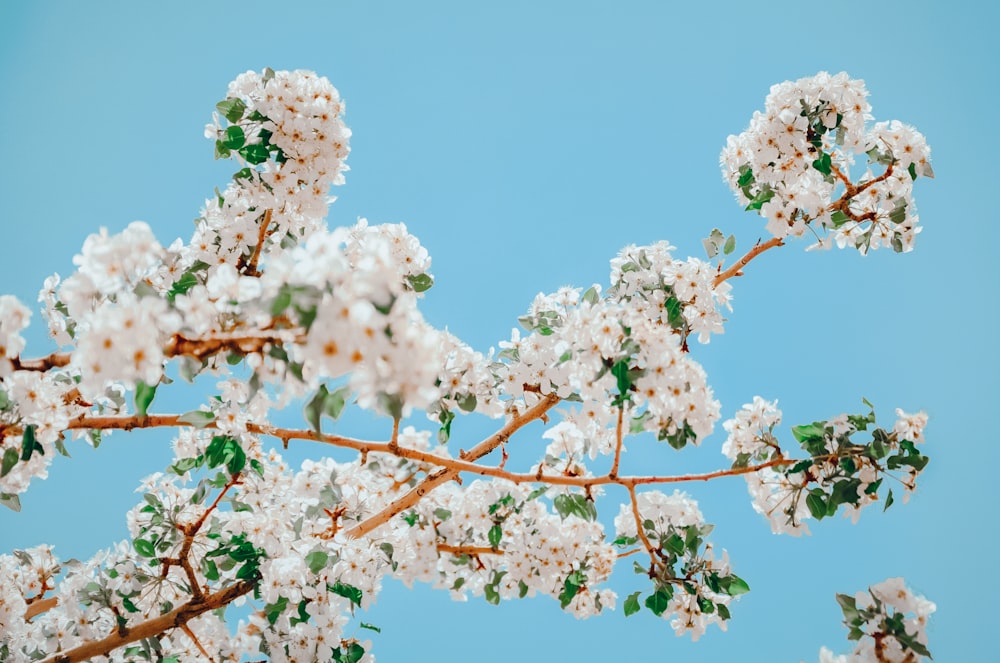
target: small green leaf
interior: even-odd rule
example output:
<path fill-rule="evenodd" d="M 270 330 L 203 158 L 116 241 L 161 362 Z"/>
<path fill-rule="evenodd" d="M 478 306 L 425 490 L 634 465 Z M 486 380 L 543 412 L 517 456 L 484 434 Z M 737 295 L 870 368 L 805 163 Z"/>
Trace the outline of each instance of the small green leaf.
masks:
<path fill-rule="evenodd" d="M 674 532 L 664 543 L 663 546 L 670 552 L 676 555 L 683 555 L 685 548 L 685 543 L 684 539 Z"/>
<path fill-rule="evenodd" d="M 351 603 L 360 607 L 363 594 L 362 590 L 354 586 L 337 581 L 333 585 L 327 584 L 327 589 L 333 593 L 348 599 Z"/>
<path fill-rule="evenodd" d="M 253 165 L 258 165 L 268 160 L 270 153 L 266 146 L 259 144 L 251 144 L 243 147 L 238 150 L 239 154 L 249 163 Z"/>
<path fill-rule="evenodd" d="M 749 585 L 741 578 L 735 575 L 728 576 L 729 580 L 728 587 L 726 591 L 730 596 L 737 596 L 746 593 L 750 591 Z"/>
<path fill-rule="evenodd" d="M 827 515 L 827 505 L 823 496 L 815 493 L 810 493 L 806 499 L 806 504 L 810 512 L 818 521 Z"/>
<path fill-rule="evenodd" d="M 19 498 L 16 494 L 0 493 L 0 504 L 16 512 L 20 512 L 21 506 Z"/>
<path fill-rule="evenodd" d="M 140 418 L 147 416 L 147 410 L 155 395 L 156 389 L 156 385 L 150 386 L 139 380 L 136 384 L 134 398 L 136 413 Z"/>
<path fill-rule="evenodd" d="M 408 275 L 406 278 L 410 286 L 415 292 L 420 293 L 427 291 L 432 287 L 434 282 L 432 276 L 426 273 L 422 273 L 418 275 Z"/>
<path fill-rule="evenodd" d="M 197 276 L 193 272 L 190 268 L 180 276 L 173 284 L 167 296 L 169 301 L 173 302 L 175 298 L 178 294 L 185 294 L 192 288 L 199 283 Z"/>
<path fill-rule="evenodd" d="M 5 450 L 2 461 L 2 465 L 0 465 L 0 478 L 6 476 L 18 461 L 19 455 L 17 451 L 11 447 Z"/>
<path fill-rule="evenodd" d="M 586 495 L 574 494 L 562 494 L 554 497 L 553 504 L 556 510 L 563 520 L 571 514 L 576 515 L 586 520 L 592 521 L 596 519 L 597 515 L 596 508 L 592 500 L 587 499 Z"/>
<path fill-rule="evenodd" d="M 883 511 L 885 511 L 894 503 L 894 499 L 891 488 L 888 492 Z"/>
<path fill-rule="evenodd" d="M 840 210 L 835 210 L 831 215 L 831 222 L 834 228 L 838 228 L 846 223 L 851 220 L 847 214 Z"/>
<path fill-rule="evenodd" d="M 760 210 L 764 204 L 770 201 L 774 196 L 774 191 L 765 185 L 758 194 L 757 193 L 744 210 L 749 211 Z"/>
<path fill-rule="evenodd" d="M 306 562 L 310 570 L 313 574 L 317 574 L 324 568 L 325 568 L 329 559 L 329 555 L 323 551 L 313 551 L 306 556 Z"/>
<path fill-rule="evenodd" d="M 638 599 L 641 593 L 640 591 L 636 591 L 627 597 L 624 603 L 624 614 L 626 618 L 637 612 L 641 609 Z"/>
<path fill-rule="evenodd" d="M 476 408 L 478 402 L 474 393 L 471 393 L 456 397 L 456 401 L 460 409 L 466 412 L 473 412 Z"/>
<path fill-rule="evenodd" d="M 216 108 L 229 122 L 234 123 L 238 122 L 242 117 L 246 109 L 245 103 L 240 98 L 228 98 L 217 103 Z"/>
<path fill-rule="evenodd" d="M 498 524 L 494 524 L 490 529 L 488 533 L 488 539 L 491 549 L 498 550 L 500 542 L 502 538 L 502 527 Z"/>
<path fill-rule="evenodd" d="M 34 451 L 38 451 L 42 455 L 44 455 L 44 449 L 35 437 L 35 424 L 25 426 L 22 435 L 22 451 L 20 457 L 22 461 L 29 461 Z"/>
<path fill-rule="evenodd" d="M 812 166 L 817 170 L 825 175 L 830 175 L 832 172 L 832 162 L 830 154 L 822 152 L 817 160 L 813 161 Z"/>
<path fill-rule="evenodd" d="M 381 628 L 365 622 L 360 622 L 359 624 L 360 628 L 374 631 L 381 634 Z"/>
<path fill-rule="evenodd" d="M 223 145 L 230 150 L 237 150 L 245 145 L 245 136 L 242 128 L 236 124 L 228 127 L 225 131 L 225 136 L 222 140 Z"/>
<path fill-rule="evenodd" d="M 205 428 L 215 421 L 215 416 L 212 412 L 196 410 L 185 413 L 178 418 L 179 422 L 188 424 L 196 428 Z"/>
<path fill-rule="evenodd" d="M 288 597 L 281 596 L 274 603 L 265 605 L 264 609 L 264 613 L 268 621 L 271 625 L 275 624 L 277 620 L 287 607 L 288 603 Z"/>
<path fill-rule="evenodd" d="M 144 539 L 136 539 L 134 542 L 134 547 L 136 551 L 140 556 L 150 558 L 155 557 L 156 553 L 154 544 Z"/>
<path fill-rule="evenodd" d="M 647 597 L 644 603 L 646 607 L 650 610 L 657 616 L 661 616 L 669 606 L 670 599 L 672 598 L 672 588 L 668 585 L 658 589 L 651 596 Z"/>
<path fill-rule="evenodd" d="M 723 251 L 724 255 L 729 255 L 733 253 L 735 249 L 736 245 L 736 238 L 734 234 L 732 234 L 727 238 L 723 247 Z"/>

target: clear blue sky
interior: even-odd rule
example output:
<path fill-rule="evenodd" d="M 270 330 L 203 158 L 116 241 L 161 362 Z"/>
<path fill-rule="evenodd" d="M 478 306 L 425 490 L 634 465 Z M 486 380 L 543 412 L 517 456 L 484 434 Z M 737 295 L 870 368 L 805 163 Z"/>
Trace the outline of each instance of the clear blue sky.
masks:
<path fill-rule="evenodd" d="M 149 222 L 163 244 L 189 235 L 201 204 L 234 168 L 215 162 L 202 130 L 231 78 L 248 69 L 312 69 L 330 78 L 347 102 L 347 121 L 354 133 L 346 185 L 338 189 L 329 223 L 404 221 L 431 251 L 437 284 L 426 299 L 426 316 L 484 351 L 506 336 L 537 291 L 607 281 L 607 262 L 622 245 L 669 239 L 682 255 L 703 255 L 700 240 L 716 225 L 748 247 L 764 232 L 758 218 L 742 212 L 721 180 L 716 160 L 728 134 L 741 132 L 773 83 L 828 70 L 866 79 L 876 119 L 911 122 L 929 138 L 937 180 L 918 180 L 915 197 L 925 229 L 913 254 L 804 253 L 802 243 L 766 254 L 734 286 L 735 308 L 724 335 L 696 349 L 728 417 L 755 394 L 779 399 L 789 426 L 848 411 L 870 398 L 886 425 L 897 408 L 929 411 L 929 465 L 916 498 L 885 513 L 866 512 L 857 526 L 841 520 L 819 522 L 808 539 L 777 538 L 751 509 L 742 480 L 689 486 L 752 592 L 735 605 L 729 632 L 711 631 L 694 646 L 648 614 L 625 619 L 620 612 L 578 623 L 550 601 L 458 604 L 423 587 L 409 592 L 391 582 L 366 620 L 383 627 L 373 649 L 380 661 L 544 660 L 815 661 L 821 644 L 843 652 L 848 645 L 834 597 L 899 574 L 938 604 L 929 645 L 937 661 L 995 659 L 992 566 L 998 543 L 993 490 L 1000 457 L 990 421 L 998 410 L 997 311 L 986 295 L 998 285 L 993 254 L 998 238 L 994 148 L 998 13 L 994 6 L 932 2 L 629 2 L 388 3 L 352 2 L 3 3 L 0 13 L 0 123 L 3 133 L 0 289 L 32 303 L 45 275 L 66 273 L 85 236 L 103 225 L 115 232 L 137 218 Z M 50 541 L 62 557 L 86 557 L 124 535 L 123 512 L 134 502 L 137 480 L 167 463 L 167 437 L 114 435 L 96 453 L 78 444 L 25 496 L 22 513 L 0 512 L 0 552 Z M 643 458 L 661 471 L 723 467 L 721 429 L 690 457 L 659 447 Z M 614 580 L 621 596 L 640 586 L 625 567 Z M 36 325 L 31 355 L 48 350 Z M 518 444 L 538 448 L 530 434 Z"/>

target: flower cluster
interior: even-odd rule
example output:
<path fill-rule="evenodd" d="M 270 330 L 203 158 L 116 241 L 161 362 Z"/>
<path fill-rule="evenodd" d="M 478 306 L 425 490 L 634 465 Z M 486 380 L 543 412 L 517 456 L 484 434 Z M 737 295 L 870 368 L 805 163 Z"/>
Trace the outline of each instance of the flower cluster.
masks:
<path fill-rule="evenodd" d="M 820 650 L 819 663 L 916 663 L 919 657 L 931 657 L 927 644 L 927 626 L 929 617 L 936 609 L 935 604 L 916 594 L 906 586 L 903 578 L 890 578 L 852 596 L 840 594 L 836 596 L 844 615 L 844 622 L 850 631 L 848 638 L 859 642 L 854 651 L 845 655 L 835 655 L 825 647 Z"/>
<path fill-rule="evenodd" d="M 337 91 L 326 78 L 304 70 L 276 72 L 267 69 L 261 74 L 247 71 L 231 83 L 227 97 L 216 106 L 229 125 L 223 128 L 219 117 L 206 128 L 206 136 L 215 141 L 217 158 L 234 156 L 243 166 L 223 193 L 207 201 L 186 257 L 189 264 L 199 260 L 212 265 L 227 263 L 246 268 L 253 254 L 296 243 L 319 228 L 327 210 L 329 187 L 343 182 L 350 132 L 343 122 L 344 105 Z"/>
<path fill-rule="evenodd" d="M 654 592 L 645 599 L 645 605 L 657 615 L 669 620 L 678 637 L 688 632 L 696 641 L 709 625 L 715 623 L 725 630 L 732 598 L 750 590 L 745 581 L 731 573 L 727 552 L 716 560 L 712 544 L 703 540 L 714 528 L 705 522 L 696 502 L 678 490 L 669 496 L 657 491 L 648 491 L 638 495 L 633 505 L 622 505 L 615 520 L 616 544 L 627 546 L 641 542 L 651 554 L 651 564 L 647 573 L 654 581 Z M 626 603 L 626 614 L 638 609 L 638 592 L 634 592 Z"/>
<path fill-rule="evenodd" d="M 852 245 L 862 252 L 888 245 L 898 252 L 912 250 L 915 235 L 920 231 L 912 197 L 912 182 L 919 176 L 933 177 L 929 148 L 920 132 L 897 121 L 879 123 L 866 130 L 866 122 L 871 119 L 865 84 L 842 73 L 833 76 L 823 71 L 815 76 L 773 86 L 766 100 L 764 112 L 755 112 L 748 129 L 738 136 L 730 136 L 720 158 L 724 177 L 742 205 L 767 219 L 766 229 L 776 238 L 804 235 L 808 226 L 830 232 L 819 240 L 819 247 Z M 855 155 L 866 152 L 870 165 L 885 168 L 878 176 L 869 168 L 856 184 L 849 178 Z"/>
<path fill-rule="evenodd" d="M 910 415 L 897 409 L 898 419 L 891 432 L 877 427 L 868 431 L 875 423 L 874 410 L 864 414 L 843 414 L 827 420 L 793 427 L 791 432 L 809 457 L 803 460 L 787 461 L 773 430 L 781 420 L 781 411 L 773 404 L 757 397 L 722 426 L 730 433 L 721 451 L 733 461 L 733 469 L 746 468 L 752 463 L 764 463 L 745 475 L 755 510 L 768 518 L 773 532 L 797 535 L 809 532 L 806 520 L 831 516 L 843 505 L 845 515 L 857 520 L 862 508 L 878 502 L 884 478 L 891 471 L 904 488 L 904 502 L 915 489 L 917 477 L 927 464 L 928 458 L 920 453 L 915 444 L 923 441 L 923 429 L 928 420 L 925 413 Z M 895 499 L 890 488 L 885 494 L 885 508 L 889 507 Z M 859 443 L 854 437 L 864 433 L 871 434 L 871 441 Z"/>

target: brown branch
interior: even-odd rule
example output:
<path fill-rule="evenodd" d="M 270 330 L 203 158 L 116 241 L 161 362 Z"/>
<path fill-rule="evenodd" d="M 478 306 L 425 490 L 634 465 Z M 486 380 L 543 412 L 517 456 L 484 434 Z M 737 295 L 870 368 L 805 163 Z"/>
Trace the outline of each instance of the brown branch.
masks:
<path fill-rule="evenodd" d="M 624 406 L 620 405 L 618 409 L 616 429 L 616 446 L 614 454 L 614 459 L 612 467 L 608 475 L 611 478 L 617 478 L 621 454 L 623 439 L 622 427 L 623 423 L 623 414 Z"/>
<path fill-rule="evenodd" d="M 116 649 L 136 641 L 161 634 L 174 628 L 182 628 L 191 620 L 203 614 L 227 605 L 236 599 L 251 592 L 254 587 L 254 582 L 242 581 L 207 596 L 201 601 L 193 600 L 165 614 L 134 626 L 124 628 L 122 633 L 116 632 L 109 636 L 97 641 L 87 643 L 47 659 L 44 663 L 75 663 L 85 661 L 98 656 L 105 656 Z"/>
<path fill-rule="evenodd" d="M 661 559 L 660 561 L 658 549 L 654 548 L 648 538 L 644 531 L 643 522 L 637 506 L 637 498 L 634 486 L 628 486 L 628 490 L 631 503 L 631 508 L 637 530 L 637 534 L 647 551 L 653 565 L 663 564 Z"/>
<path fill-rule="evenodd" d="M 22 359 L 19 357 L 15 357 L 10 360 L 14 370 L 37 371 L 44 372 L 54 368 L 60 368 L 69 364 L 73 354 L 66 352 L 56 352 L 47 356 L 33 359 Z"/>
<path fill-rule="evenodd" d="M 192 339 L 176 334 L 172 336 L 163 349 L 165 357 L 187 356 L 201 361 L 226 350 L 244 354 L 261 353 L 267 345 L 279 345 L 291 340 L 300 341 L 304 338 L 300 335 L 291 337 L 287 334 L 224 334 L 220 333 L 206 338 Z M 72 361 L 72 352 L 56 352 L 43 357 L 31 359 L 22 359 L 18 357 L 11 359 L 14 370 L 36 371 L 44 372 L 54 368 L 66 367 Z"/>
<path fill-rule="evenodd" d="M 763 243 L 759 242 L 734 264 L 724 271 L 720 272 L 715 278 L 713 282 L 713 287 L 716 287 L 725 281 L 732 277 L 742 275 L 742 269 L 752 260 L 760 254 L 772 248 L 783 245 L 783 239 L 775 237 Z"/>
<path fill-rule="evenodd" d="M 58 597 L 51 597 L 31 602 L 26 609 L 24 617 L 26 621 L 30 621 L 34 617 L 55 608 L 58 604 Z"/>
<path fill-rule="evenodd" d="M 443 467 L 431 474 L 405 495 L 389 504 L 378 513 L 370 517 L 347 532 L 348 538 L 359 538 L 386 523 L 392 518 L 415 504 L 436 487 L 458 477 L 461 470 L 452 468 Z M 487 454 L 500 445 L 505 443 L 507 439 L 526 424 L 542 417 L 562 399 L 554 394 L 549 394 L 521 415 L 513 417 L 501 430 L 482 441 L 475 447 L 464 454 L 462 462 L 476 467 L 473 461 Z"/>
<path fill-rule="evenodd" d="M 271 222 L 272 214 L 272 209 L 267 209 L 264 213 L 260 226 L 257 245 L 244 273 L 248 276 L 260 276 L 260 273 L 257 269 L 258 262 L 262 251 L 262 248 L 268 234 L 267 230 Z"/>
<path fill-rule="evenodd" d="M 480 465 L 470 460 L 481 457 L 500 444 L 497 438 L 505 439 L 531 420 L 541 418 L 542 414 L 553 406 L 546 399 L 521 416 L 511 421 L 504 428 L 464 455 L 462 459 L 448 458 L 399 445 L 393 453 L 388 444 L 318 433 L 310 430 L 294 430 L 248 423 L 247 430 L 252 433 L 263 434 L 284 440 L 297 439 L 312 441 L 355 450 L 364 453 L 387 453 L 418 462 L 435 465 L 441 467 L 413 490 L 426 488 L 425 484 L 442 472 L 448 472 L 448 478 L 435 481 L 433 487 L 448 481 L 460 472 L 500 478 L 516 483 L 547 483 L 551 485 L 566 485 L 586 488 L 598 485 L 618 484 L 625 487 L 652 484 L 705 481 L 728 476 L 737 476 L 756 472 L 771 467 L 794 464 L 797 460 L 780 457 L 759 464 L 689 475 L 598 476 L 594 477 L 558 475 L 547 475 L 540 472 L 530 473 L 515 473 L 496 467 Z M 184 422 L 178 421 L 179 415 L 149 415 L 143 421 L 134 416 L 79 417 L 71 422 L 67 429 L 126 429 L 166 426 L 189 426 Z M 480 452 L 480 447 L 489 442 L 493 447 Z M 419 500 L 414 499 L 398 513 Z"/>
<path fill-rule="evenodd" d="M 204 648 L 186 623 L 180 625 L 181 630 L 188 636 L 202 655 L 208 660 L 212 658 Z"/>
<path fill-rule="evenodd" d="M 490 547 L 470 546 L 455 546 L 447 544 L 439 543 L 436 548 L 438 552 L 450 553 L 456 555 L 467 555 L 474 556 L 484 554 L 504 554 L 503 550 L 496 550 Z"/>

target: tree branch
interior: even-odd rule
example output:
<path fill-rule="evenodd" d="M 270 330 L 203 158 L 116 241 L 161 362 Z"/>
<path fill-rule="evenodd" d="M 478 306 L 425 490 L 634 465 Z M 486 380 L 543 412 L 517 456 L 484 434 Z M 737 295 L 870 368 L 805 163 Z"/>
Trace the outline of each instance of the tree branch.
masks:
<path fill-rule="evenodd" d="M 189 621 L 205 613 L 219 608 L 252 591 L 255 583 L 250 581 L 242 581 L 207 596 L 201 601 L 191 601 L 165 614 L 119 632 L 117 631 L 104 639 L 88 643 L 46 659 L 45 663 L 77 663 L 99 656 L 105 656 L 114 650 L 131 643 L 166 632 L 174 628 L 184 627 Z"/>
<path fill-rule="evenodd" d="M 444 467 L 431 474 L 408 493 L 390 504 L 377 513 L 348 531 L 347 536 L 351 538 L 359 538 L 387 522 L 392 518 L 415 504 L 436 487 L 458 477 L 461 470 Z M 509 437 L 526 424 L 541 418 L 562 399 L 554 394 L 549 394 L 523 414 L 513 418 L 498 432 L 484 440 L 471 450 L 461 455 L 462 460 L 475 467 L 473 461 L 485 455 L 506 441 Z"/>

